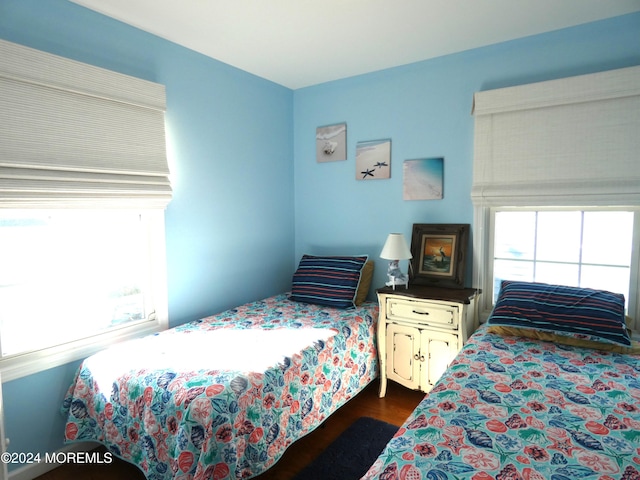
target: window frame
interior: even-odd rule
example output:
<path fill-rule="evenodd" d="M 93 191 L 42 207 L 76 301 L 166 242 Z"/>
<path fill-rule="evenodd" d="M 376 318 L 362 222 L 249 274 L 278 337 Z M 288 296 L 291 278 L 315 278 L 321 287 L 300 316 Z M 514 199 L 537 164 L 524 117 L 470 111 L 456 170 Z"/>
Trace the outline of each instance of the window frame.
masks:
<path fill-rule="evenodd" d="M 168 300 L 166 274 L 166 255 L 164 209 L 140 209 L 141 215 L 146 226 L 147 238 L 149 249 L 149 269 L 150 293 L 153 305 L 152 312 L 147 321 L 117 327 L 79 339 L 32 351 L 10 355 L 0 359 L 0 372 L 3 381 L 13 380 L 82 359 L 111 345 L 122 341 L 139 337 L 163 330 L 168 329 Z"/>
<path fill-rule="evenodd" d="M 625 295 L 628 310 L 627 314 L 633 321 L 630 327 L 635 328 L 640 327 L 640 321 L 636 318 L 640 312 L 640 208 L 633 206 L 604 206 L 600 207 L 576 206 L 520 206 L 516 207 L 504 206 L 483 206 L 475 208 L 476 235 L 474 235 L 474 273 L 473 277 L 476 284 L 482 291 L 479 304 L 479 317 L 482 322 L 486 321 L 493 308 L 493 286 L 495 231 L 495 213 L 500 211 L 634 211 L 633 233 L 630 269 L 629 293 Z"/>

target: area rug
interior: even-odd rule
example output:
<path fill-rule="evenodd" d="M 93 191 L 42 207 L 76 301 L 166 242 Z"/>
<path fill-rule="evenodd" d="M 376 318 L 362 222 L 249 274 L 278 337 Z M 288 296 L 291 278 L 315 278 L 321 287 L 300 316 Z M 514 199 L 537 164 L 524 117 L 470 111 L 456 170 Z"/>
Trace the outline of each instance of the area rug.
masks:
<path fill-rule="evenodd" d="M 309 465 L 293 479 L 296 480 L 357 480 L 361 478 L 375 461 L 385 446 L 400 427 L 369 417 L 361 417 L 350 426 Z"/>

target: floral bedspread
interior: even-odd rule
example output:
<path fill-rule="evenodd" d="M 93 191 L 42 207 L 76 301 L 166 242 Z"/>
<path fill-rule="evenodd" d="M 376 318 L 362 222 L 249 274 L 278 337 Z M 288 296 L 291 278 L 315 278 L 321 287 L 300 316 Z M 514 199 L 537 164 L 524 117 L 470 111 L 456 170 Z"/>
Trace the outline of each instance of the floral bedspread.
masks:
<path fill-rule="evenodd" d="M 640 479 L 640 357 L 565 346 L 517 337 L 504 337 L 486 332 L 482 326 L 472 337 L 440 380 L 407 420 L 363 478 L 387 480 L 397 479 L 562 480 L 585 479 L 589 480 Z"/>
<path fill-rule="evenodd" d="M 291 443 L 313 430 L 334 411 L 366 386 L 377 374 L 377 355 L 374 338 L 378 310 L 376 303 L 366 303 L 354 309 L 340 310 L 289 301 L 286 293 L 137 340 L 124 342 L 86 359 L 81 366 L 64 402 L 63 410 L 68 417 L 65 430 L 65 441 L 99 441 L 118 456 L 139 466 L 148 479 L 229 479 L 250 478 L 263 472 L 276 462 Z M 274 354 L 273 345 L 284 344 L 284 350 Z"/>

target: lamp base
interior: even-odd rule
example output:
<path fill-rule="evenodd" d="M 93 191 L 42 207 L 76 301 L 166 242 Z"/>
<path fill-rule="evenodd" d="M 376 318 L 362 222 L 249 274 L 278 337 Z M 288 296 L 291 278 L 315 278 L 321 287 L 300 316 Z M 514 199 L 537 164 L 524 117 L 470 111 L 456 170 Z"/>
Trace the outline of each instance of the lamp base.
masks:
<path fill-rule="evenodd" d="M 395 285 L 405 285 L 405 288 L 408 288 L 408 282 L 409 278 L 407 274 L 402 273 L 399 267 L 399 260 L 393 260 L 389 263 L 387 275 L 389 280 L 384 284 L 387 286 L 392 286 L 395 291 Z"/>
<path fill-rule="evenodd" d="M 395 291 L 395 287 L 398 286 L 404 285 L 406 289 L 407 287 L 408 289 L 408 279 L 398 278 L 392 278 L 384 284 L 387 286 L 391 286 Z"/>

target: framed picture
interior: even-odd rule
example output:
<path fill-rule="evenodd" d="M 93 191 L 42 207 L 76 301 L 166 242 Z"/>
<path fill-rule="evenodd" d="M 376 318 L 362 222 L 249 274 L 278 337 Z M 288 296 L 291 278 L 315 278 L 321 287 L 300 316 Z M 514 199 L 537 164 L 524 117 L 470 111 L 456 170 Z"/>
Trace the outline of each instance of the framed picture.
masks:
<path fill-rule="evenodd" d="M 437 158 L 425 158 L 421 159 L 405 160 L 403 166 L 404 181 L 403 184 L 403 200 L 431 200 L 443 198 L 443 186 L 444 158 L 439 157 Z"/>
<path fill-rule="evenodd" d="M 347 145 L 346 136 L 347 128 L 346 123 L 331 125 L 316 128 L 316 154 L 317 162 L 323 162 L 342 161 L 347 159 Z"/>
<path fill-rule="evenodd" d="M 411 247 L 412 258 L 411 263 L 412 269 L 410 283 L 421 285 L 455 288 L 464 288 L 465 263 L 469 234 L 469 224 L 413 224 Z"/>
<path fill-rule="evenodd" d="M 356 150 L 356 180 L 362 180 L 389 179 L 391 171 L 390 169 L 391 159 L 391 139 L 385 139 L 383 140 L 363 141 L 357 143 Z"/>

